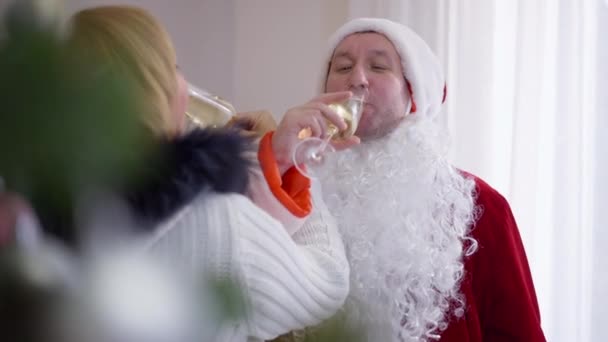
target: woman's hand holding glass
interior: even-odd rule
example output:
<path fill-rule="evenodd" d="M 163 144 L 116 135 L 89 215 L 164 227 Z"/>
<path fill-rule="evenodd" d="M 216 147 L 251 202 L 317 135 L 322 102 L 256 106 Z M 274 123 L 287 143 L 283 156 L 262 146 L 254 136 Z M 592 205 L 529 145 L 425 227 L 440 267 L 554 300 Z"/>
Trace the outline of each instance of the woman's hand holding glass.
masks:
<path fill-rule="evenodd" d="M 262 110 L 245 112 L 237 112 L 232 104 L 218 96 L 213 95 L 189 83 L 188 88 L 188 100 L 187 109 L 185 113 L 188 131 L 197 128 L 218 128 L 222 127 L 238 129 L 243 135 L 251 137 L 260 137 L 270 131 L 274 131 L 277 125 L 272 115 L 269 111 Z"/>

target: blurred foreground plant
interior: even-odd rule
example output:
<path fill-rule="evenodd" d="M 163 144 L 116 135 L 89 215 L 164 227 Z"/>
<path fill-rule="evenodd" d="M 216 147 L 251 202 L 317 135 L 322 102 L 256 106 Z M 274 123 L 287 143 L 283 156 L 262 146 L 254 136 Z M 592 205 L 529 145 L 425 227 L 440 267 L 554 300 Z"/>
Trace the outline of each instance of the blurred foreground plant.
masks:
<path fill-rule="evenodd" d="M 145 105 L 137 102 L 139 98 L 124 75 L 111 73 L 88 52 L 69 45 L 52 8 L 41 13 L 38 1 L 18 0 L 4 13 L 3 22 L 6 32 L 0 39 L 0 104 L 0 178 L 3 188 L 21 195 L 28 201 L 46 232 L 58 240 L 41 237 L 33 246 L 14 245 L 0 249 L 0 340 L 27 342 L 113 341 L 118 342 L 168 342 L 211 341 L 222 321 L 242 319 L 244 304 L 239 289 L 229 282 L 213 282 L 203 275 L 180 275 L 145 253 L 117 248 L 116 244 L 131 239 L 130 220 L 109 210 L 113 204 L 102 199 L 102 203 L 94 203 L 101 217 L 112 217 L 113 221 L 89 222 L 76 215 L 84 197 L 120 191 L 121 185 L 143 175 L 140 165 L 147 165 L 155 144 L 141 119 Z M 181 276 L 198 279 L 192 282 L 180 281 Z M 102 239 L 104 235 L 111 234 L 110 241 Z M 56 242 L 68 242 L 70 248 Z"/>
<path fill-rule="evenodd" d="M 192 288 L 178 281 L 174 273 L 151 260 L 118 253 L 112 244 L 93 246 L 102 253 L 96 255 L 80 244 L 87 226 L 74 218 L 82 197 L 100 190 L 110 192 L 132 178 L 141 176 L 138 165 L 153 152 L 153 143 L 140 120 L 142 107 L 127 78 L 108 72 L 87 53 L 68 46 L 58 25 L 60 21 L 41 15 L 31 1 L 18 0 L 4 15 L 6 34 L 0 41 L 0 76 L 0 175 L 6 189 L 20 194 L 27 199 L 47 232 L 77 248 L 67 249 L 44 240 L 34 249 L 13 247 L 0 250 L 0 340 L 30 342 L 112 341 L 117 342 L 167 342 L 212 341 L 217 328 L 227 321 L 238 321 L 244 317 L 246 300 L 239 289 L 229 281 L 211 281 L 205 277 Z M 316 332 L 314 341 L 354 341 L 340 326 L 331 324 Z M 96 228 L 111 230 L 107 223 Z M 126 218 L 121 224 L 129 225 Z"/>
<path fill-rule="evenodd" d="M 132 176 L 138 164 L 145 155 L 148 144 L 144 130 L 139 121 L 139 106 L 128 79 L 105 71 L 102 66 L 84 57 L 83 52 L 67 46 L 54 21 L 41 18 L 39 13 L 26 5 L 30 1 L 17 1 L 5 14 L 6 37 L 0 44 L 0 104 L 0 173 L 7 189 L 20 193 L 29 200 L 45 228 L 65 240 L 75 243 L 78 235 L 74 221 L 74 209 L 79 197 L 90 190 L 115 186 Z"/>

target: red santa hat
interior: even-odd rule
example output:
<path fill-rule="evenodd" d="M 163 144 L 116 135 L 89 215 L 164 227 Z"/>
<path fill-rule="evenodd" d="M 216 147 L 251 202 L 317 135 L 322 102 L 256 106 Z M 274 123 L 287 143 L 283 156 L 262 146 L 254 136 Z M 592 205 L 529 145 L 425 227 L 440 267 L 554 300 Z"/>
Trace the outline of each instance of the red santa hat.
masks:
<path fill-rule="evenodd" d="M 424 40 L 408 27 L 399 23 L 380 18 L 358 18 L 348 22 L 338 29 L 329 39 L 329 47 L 326 60 L 329 65 L 335 49 L 343 39 L 354 33 L 361 32 L 376 32 L 381 34 L 391 41 L 400 57 L 404 75 L 412 100 L 411 113 L 429 117 L 433 117 L 440 112 L 442 103 L 446 100 L 446 87 L 443 72 L 439 60 Z M 325 73 L 323 81 L 323 87 L 327 77 Z"/>

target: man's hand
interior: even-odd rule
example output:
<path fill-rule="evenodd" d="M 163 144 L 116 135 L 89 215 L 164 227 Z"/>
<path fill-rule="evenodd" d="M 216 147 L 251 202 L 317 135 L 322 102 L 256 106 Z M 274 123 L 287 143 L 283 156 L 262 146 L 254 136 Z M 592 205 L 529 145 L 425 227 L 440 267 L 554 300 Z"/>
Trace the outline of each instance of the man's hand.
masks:
<path fill-rule="evenodd" d="M 292 158 L 295 147 L 301 140 L 309 136 L 314 137 L 322 138 L 327 138 L 329 124 L 333 124 L 340 130 L 345 130 L 347 126 L 343 119 L 333 110 L 327 104 L 342 102 L 352 96 L 352 92 L 346 91 L 345 92 L 327 93 L 320 96 L 302 105 L 289 109 L 285 114 L 278 126 L 274 134 L 272 143 L 273 151 L 279 167 L 280 172 L 283 173 L 293 165 Z M 338 141 L 332 141 L 332 145 L 339 150 L 347 148 L 359 143 L 357 136 Z"/>
<path fill-rule="evenodd" d="M 267 133 L 276 129 L 277 125 L 272 115 L 269 111 L 250 111 L 248 112 L 242 112 L 238 113 L 227 123 L 226 127 L 234 127 L 243 130 L 246 135 L 256 137 L 262 137 Z"/>

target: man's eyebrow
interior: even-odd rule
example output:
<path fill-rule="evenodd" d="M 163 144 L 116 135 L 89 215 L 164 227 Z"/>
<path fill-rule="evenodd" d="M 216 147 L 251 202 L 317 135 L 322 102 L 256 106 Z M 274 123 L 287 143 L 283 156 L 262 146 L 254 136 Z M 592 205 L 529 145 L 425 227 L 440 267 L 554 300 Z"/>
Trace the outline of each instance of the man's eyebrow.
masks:
<path fill-rule="evenodd" d="M 373 56 L 374 57 L 388 57 L 388 53 L 386 50 L 382 49 L 373 49 L 375 50 L 371 50 L 368 54 Z M 338 52 L 334 54 L 333 59 L 344 58 L 352 59 L 352 55 L 347 51 L 338 51 Z"/>
<path fill-rule="evenodd" d="M 388 57 L 388 54 L 386 50 L 380 49 L 374 49 L 376 50 L 372 50 L 370 54 L 374 56 L 375 57 Z"/>
<path fill-rule="evenodd" d="M 347 51 L 337 51 L 339 52 L 335 53 L 332 59 L 343 58 L 345 58 L 352 59 L 352 55 Z"/>

